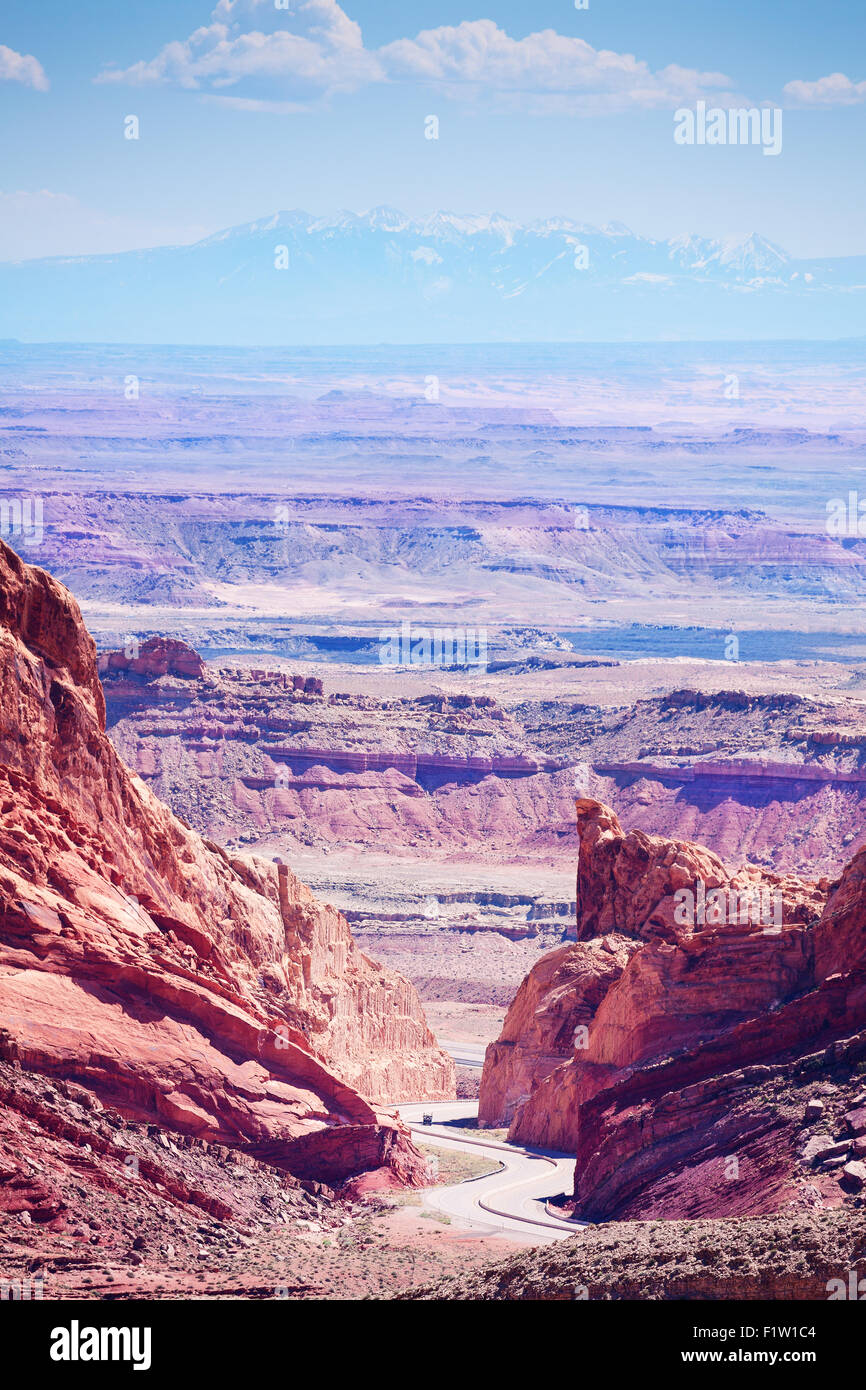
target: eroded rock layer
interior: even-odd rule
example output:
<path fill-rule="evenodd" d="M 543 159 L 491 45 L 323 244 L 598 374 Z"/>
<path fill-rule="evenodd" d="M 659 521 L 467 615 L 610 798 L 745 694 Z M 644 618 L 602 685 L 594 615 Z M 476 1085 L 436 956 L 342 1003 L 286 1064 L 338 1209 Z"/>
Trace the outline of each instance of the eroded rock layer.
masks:
<path fill-rule="evenodd" d="M 498 1041 L 489 1048 L 481 1088 L 481 1118 L 489 1125 L 511 1122 L 511 1138 L 577 1153 L 575 1207 L 589 1218 L 757 1214 L 791 1203 L 820 1204 L 828 1200 L 814 1173 L 835 1172 L 829 1199 L 840 1201 L 866 1184 L 855 1114 L 865 1097 L 855 1095 L 866 1056 L 866 854 L 855 855 L 836 884 L 807 882 L 746 869 L 732 876 L 716 856 L 696 845 L 623 831 L 612 811 L 586 798 L 577 802 L 580 849 L 577 897 L 577 941 L 541 960 L 520 988 Z M 808 1149 L 810 1131 L 826 1102 L 816 1099 L 807 1120 L 809 1082 L 848 1096 L 821 1151 Z"/>
<path fill-rule="evenodd" d="M 416 847 L 488 861 L 561 865 L 572 852 L 574 787 L 612 806 L 631 828 L 682 840 L 695 839 L 726 858 L 809 875 L 838 871 L 861 838 L 866 791 L 866 721 L 860 700 L 825 702 L 803 696 L 684 689 L 623 705 L 575 703 L 569 698 L 514 701 L 537 656 L 489 695 L 416 694 L 394 699 L 369 665 L 369 690 L 351 695 L 314 677 L 264 669 L 218 668 L 180 641 L 158 636 L 100 656 L 110 736 L 127 765 L 202 833 L 223 843 L 277 838 L 284 851 L 348 847 L 365 853 L 374 837 L 409 854 Z M 557 690 L 555 661 L 550 669 L 551 695 Z M 357 638 L 375 656 L 375 640 Z"/>
<path fill-rule="evenodd" d="M 219 1143 L 243 1147 L 304 1177 L 319 1176 L 330 1182 L 383 1164 L 407 1182 L 420 1179 L 421 1159 L 397 1121 L 375 1107 L 393 1100 L 453 1095 L 453 1065 L 436 1046 L 411 985 L 363 957 L 338 911 L 318 903 L 285 865 L 230 858 L 179 821 L 123 764 L 105 734 L 105 709 L 94 649 L 73 599 L 61 585 L 2 546 L 0 562 L 0 1054 L 30 1070 L 76 1080 L 126 1112 Z"/>

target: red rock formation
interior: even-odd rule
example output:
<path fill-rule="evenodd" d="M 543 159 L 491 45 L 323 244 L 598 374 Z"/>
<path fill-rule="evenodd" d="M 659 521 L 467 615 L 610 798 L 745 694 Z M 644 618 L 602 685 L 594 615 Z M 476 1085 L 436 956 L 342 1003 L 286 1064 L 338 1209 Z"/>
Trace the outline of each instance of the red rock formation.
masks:
<path fill-rule="evenodd" d="M 508 1013 L 500 1039 L 488 1049 L 480 1100 L 482 1122 L 492 1126 L 510 1123 L 516 1106 L 527 1099 L 533 1085 L 575 1053 L 574 1030 L 582 1024 L 587 1029 L 641 942 L 690 944 L 694 939 L 691 926 L 677 923 L 677 890 L 693 890 L 696 910 L 714 889 L 733 890 L 738 894 L 756 888 L 777 892 L 784 922 L 804 921 L 817 915 L 824 899 L 797 879 L 746 871 L 731 875 L 717 856 L 700 846 L 634 831 L 626 835 L 613 812 L 596 801 L 584 798 L 576 803 L 580 842 L 577 884 L 576 944 L 545 956 L 526 978 Z M 556 1147 L 570 1146 L 567 1122 L 561 1134 L 552 1115 L 544 1118 L 540 1110 L 532 1124 Z M 699 1034 L 713 1025 L 703 1000 L 696 1000 L 694 1027 Z M 630 1043 L 633 1051 L 652 1044 L 644 1038 Z M 662 1020 L 662 1036 L 669 1034 L 670 1020 Z M 732 1013 L 729 1003 L 720 1012 L 725 1019 Z"/>
<path fill-rule="evenodd" d="M 528 1098 L 533 1082 L 542 1080 L 574 1052 L 576 1030 L 581 1026 L 588 1028 L 606 992 L 621 973 L 636 945 L 626 938 L 613 934 L 587 943 L 566 946 L 545 955 L 524 979 L 507 1014 L 499 1039 L 487 1047 L 479 1104 L 479 1124 L 495 1127 L 511 1123 L 516 1106 Z"/>
<path fill-rule="evenodd" d="M 105 712 L 93 645 L 73 599 L 63 587 L 1 546 L 0 562 L 0 1054 L 31 1070 L 76 1080 L 125 1112 L 203 1138 L 247 1149 L 299 1175 L 339 1179 L 382 1164 L 408 1182 L 420 1175 L 420 1157 L 397 1122 L 374 1107 L 382 1102 L 454 1094 L 453 1064 L 435 1045 L 411 985 L 362 956 L 339 912 L 318 903 L 286 866 L 234 859 L 190 830 L 126 770 L 104 732 Z"/>
<path fill-rule="evenodd" d="M 693 890 L 696 913 L 703 885 L 704 895 L 717 888 L 747 891 L 754 888 L 780 894 L 785 922 L 810 920 L 824 903 L 821 893 L 794 876 L 781 877 L 755 868 L 731 874 L 717 855 L 697 844 L 649 835 L 639 830 L 625 834 L 613 812 L 588 797 L 575 802 L 580 845 L 578 865 L 576 937 L 583 941 L 614 930 L 641 939 L 680 940 L 687 928 L 675 921 L 677 890 Z"/>
<path fill-rule="evenodd" d="M 720 1215 L 767 1211 L 790 1199 L 798 1169 L 795 1143 L 804 1108 L 789 1099 L 809 1070 L 834 1065 L 860 1066 L 866 1049 L 866 853 L 855 856 L 834 889 L 753 872 L 729 876 L 718 858 L 697 846 L 623 831 L 613 814 L 597 802 L 577 802 L 580 838 L 577 943 L 541 960 L 523 985 L 508 1014 L 501 1039 L 488 1049 L 481 1089 L 481 1113 L 486 1124 L 502 1123 L 514 1111 L 511 1138 L 578 1153 L 575 1199 L 587 1216 Z M 724 890 L 724 903 L 742 903 L 741 890 L 750 883 L 778 893 L 782 919 L 726 920 L 683 921 L 674 895 L 685 888 L 698 895 L 699 883 Z M 722 1163 L 733 1155 L 744 1165 L 744 1181 L 727 1181 Z M 856 1129 L 846 1117 L 844 1132 L 854 1136 Z M 586 1030 L 575 1039 L 570 1034 L 581 1022 Z"/>
<path fill-rule="evenodd" d="M 571 836 L 572 775 L 555 760 L 534 755 L 518 725 L 486 697 L 458 696 L 392 700 L 337 693 L 320 698 L 314 678 L 208 667 L 201 680 L 163 678 L 150 682 L 108 669 L 103 676 L 111 738 L 123 758 L 157 793 L 204 834 L 223 842 L 249 831 L 280 838 L 281 847 L 290 849 L 293 839 L 309 848 L 311 834 L 323 845 L 346 844 L 369 847 L 371 829 L 389 845 L 466 852 L 486 858 L 550 856 L 552 846 Z"/>
<path fill-rule="evenodd" d="M 67 1210 L 62 1195 L 56 1184 L 34 1173 L 18 1154 L 0 1143 L 0 1212 L 12 1215 L 27 1213 L 31 1221 L 55 1230 L 63 1230 L 66 1224 Z"/>
<path fill-rule="evenodd" d="M 168 674 L 190 679 L 199 679 L 205 670 L 203 660 L 195 650 L 182 641 L 158 636 L 153 636 L 140 645 L 134 644 L 129 653 L 125 651 L 111 651 L 100 655 L 98 662 L 99 674 L 125 672 L 151 680 Z"/>
<path fill-rule="evenodd" d="M 399 700 L 335 693 L 319 699 L 308 677 L 209 666 L 201 680 L 167 676 L 154 680 L 108 669 L 103 676 L 111 736 L 125 761 L 201 832 L 224 843 L 249 830 L 280 839 L 282 848 L 339 846 L 368 847 L 371 825 L 391 845 L 518 862 L 543 861 L 559 869 L 573 839 L 574 749 L 586 747 L 587 786 L 633 828 L 706 845 L 728 860 L 743 858 L 797 872 L 837 871 L 863 823 L 866 731 L 859 705 L 830 706 L 796 697 L 683 691 L 639 702 L 619 712 L 552 701 L 542 717 L 489 703 L 489 697 L 428 696 Z M 741 758 L 743 747 L 763 751 Z"/>

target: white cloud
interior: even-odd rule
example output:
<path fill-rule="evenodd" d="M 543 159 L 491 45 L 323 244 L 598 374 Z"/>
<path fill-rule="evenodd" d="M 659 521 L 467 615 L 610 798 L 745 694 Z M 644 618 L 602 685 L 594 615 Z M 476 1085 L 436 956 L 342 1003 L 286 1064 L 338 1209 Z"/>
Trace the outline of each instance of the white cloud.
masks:
<path fill-rule="evenodd" d="M 280 81 L 282 98 L 313 97 L 351 90 L 384 77 L 375 56 L 364 48 L 360 27 L 350 20 L 335 0 L 302 0 L 292 12 L 277 11 L 263 0 L 221 0 L 212 14 L 212 23 L 195 31 L 187 40 L 170 42 L 150 61 L 141 61 L 124 70 L 107 69 L 96 80 L 140 85 L 172 83 L 186 88 L 214 92 L 246 80 Z M 261 27 L 242 33 L 237 23 L 223 22 L 243 13 L 256 16 Z"/>
<path fill-rule="evenodd" d="M 785 95 L 797 104 L 805 106 L 822 106 L 853 105 L 866 101 L 866 82 L 855 83 L 844 74 L 837 72 L 821 78 L 813 82 L 797 80 L 787 83 L 783 89 Z"/>
<path fill-rule="evenodd" d="M 0 43 L 0 80 L 16 81 L 40 91 L 48 90 L 49 82 L 42 66 L 36 58 L 30 55 L 21 54 Z"/>
<path fill-rule="evenodd" d="M 672 107 L 710 93 L 720 102 L 730 96 L 731 79 L 724 75 L 670 65 L 656 72 L 633 55 L 594 49 L 589 43 L 548 29 L 517 40 L 486 18 L 424 31 L 413 38 L 401 38 L 373 51 L 365 47 L 360 27 L 335 0 L 295 0 L 291 10 L 276 10 L 272 0 L 219 0 L 209 23 L 184 40 L 167 43 L 155 57 L 122 70 L 108 69 L 96 80 L 137 84 L 170 83 L 212 95 L 244 82 L 244 92 L 227 100 L 248 110 L 290 110 L 338 92 L 350 92 L 372 83 L 407 82 L 437 87 L 451 97 L 471 100 L 481 96 L 538 113 L 608 111 Z M 251 20 L 257 27 L 244 32 L 243 20 Z"/>
<path fill-rule="evenodd" d="M 586 110 L 667 107 L 712 89 L 732 86 L 731 79 L 721 73 L 703 72 L 671 65 L 655 73 L 634 55 L 596 49 L 581 39 L 565 36 L 549 29 L 515 40 L 491 20 L 478 20 L 421 32 L 416 39 L 400 39 L 379 50 L 379 56 L 389 75 L 442 84 L 454 95 L 461 91 L 492 92 L 508 97 L 528 97 L 536 110 Z"/>
<path fill-rule="evenodd" d="M 290 101 L 268 100 L 259 98 L 221 95 L 207 93 L 202 95 L 201 99 L 218 105 L 237 110 L 259 112 L 269 114 L 286 114 L 307 113 L 310 108 L 309 103 L 305 101 Z"/>

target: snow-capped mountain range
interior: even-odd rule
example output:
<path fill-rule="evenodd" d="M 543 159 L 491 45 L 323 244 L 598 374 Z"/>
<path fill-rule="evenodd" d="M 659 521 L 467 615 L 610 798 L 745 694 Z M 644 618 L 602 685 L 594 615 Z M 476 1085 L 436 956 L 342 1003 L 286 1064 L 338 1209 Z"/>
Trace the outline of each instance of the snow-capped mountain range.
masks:
<path fill-rule="evenodd" d="M 282 212 L 214 234 L 194 244 L 110 255 L 47 259 L 0 265 L 0 336 L 30 340 L 264 344 L 406 342 L 811 338 L 856 337 L 864 332 L 866 256 L 802 261 L 755 233 L 739 243 L 690 235 L 657 242 L 615 222 L 599 228 L 562 217 L 521 224 L 500 214 L 464 215 L 442 212 L 414 219 L 388 206 L 361 214 L 346 212 L 318 218 L 301 211 Z"/>

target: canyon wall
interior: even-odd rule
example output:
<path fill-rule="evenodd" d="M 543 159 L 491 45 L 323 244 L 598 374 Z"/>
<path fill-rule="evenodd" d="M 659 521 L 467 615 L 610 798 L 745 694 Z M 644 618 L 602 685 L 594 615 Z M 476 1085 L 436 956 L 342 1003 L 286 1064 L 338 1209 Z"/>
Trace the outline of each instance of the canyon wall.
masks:
<path fill-rule="evenodd" d="M 860 1161 L 857 1082 L 866 1056 L 866 853 L 856 855 L 835 885 L 745 871 L 730 875 L 716 857 L 699 846 L 623 831 L 612 811 L 585 798 L 577 802 L 580 842 L 575 943 L 539 961 L 512 1004 L 500 1039 L 488 1049 L 481 1088 L 481 1117 L 489 1126 L 510 1121 L 511 1139 L 577 1153 L 574 1205 L 587 1218 L 755 1214 L 818 1193 L 834 1166 L 855 1193 L 866 1180 Z M 808 1152 L 803 1128 L 810 1081 L 840 1100 L 832 1134 Z M 690 918 L 683 901 L 704 905 Z"/>
<path fill-rule="evenodd" d="M 480 1101 L 481 1122 L 494 1126 L 511 1122 L 516 1106 L 526 1101 L 534 1084 L 575 1053 L 575 1029 L 588 1028 L 641 942 L 679 943 L 687 936 L 675 919 L 677 890 L 703 885 L 704 892 L 721 888 L 739 893 L 759 889 L 778 891 L 784 916 L 799 922 L 820 911 L 821 894 L 796 879 L 750 870 L 731 875 L 717 855 L 690 842 L 668 840 L 635 830 L 626 835 L 613 811 L 587 797 L 576 802 L 579 846 L 574 933 L 578 941 L 542 958 L 525 979 L 507 1015 L 500 1038 L 488 1048 Z M 698 1005 L 697 1028 L 710 1028 L 711 1019 L 702 1016 Z M 570 1137 L 557 1134 L 554 1147 L 570 1147 Z M 549 1140 L 556 1123 L 551 1115 L 544 1132 Z M 585 1048 L 589 1035 L 578 1042 Z"/>
<path fill-rule="evenodd" d="M 580 767 L 585 792 L 610 805 L 633 828 L 708 844 L 721 856 L 806 873 L 840 869 L 861 831 L 866 783 L 866 721 L 859 701 L 830 705 L 800 697 L 683 690 L 616 709 L 557 700 L 519 703 L 456 694 L 394 699 L 324 690 L 320 679 L 277 671 L 217 668 L 177 641 L 156 637 L 142 644 L 137 658 L 110 651 L 100 657 L 111 737 L 126 763 L 195 828 L 221 842 L 278 837 L 279 849 L 367 848 L 374 836 L 409 853 L 418 845 L 482 861 L 537 862 L 559 867 L 572 852 L 575 769 Z"/>
<path fill-rule="evenodd" d="M 177 819 L 121 761 L 105 733 L 105 708 L 94 648 L 73 598 L 60 584 L 0 545 L 0 1055 L 28 1070 L 77 1081 L 125 1112 L 207 1140 L 244 1148 L 301 1176 L 334 1181 L 380 1165 L 408 1182 L 421 1179 L 424 1164 L 398 1122 L 377 1107 L 400 1099 L 449 1097 L 454 1091 L 453 1064 L 436 1046 L 411 985 L 361 955 L 341 914 L 318 903 L 286 865 L 230 857 Z"/>
<path fill-rule="evenodd" d="M 685 443 L 650 430 L 594 430 L 520 422 L 508 411 L 494 424 L 470 410 L 470 432 L 454 411 L 438 406 L 422 427 L 423 405 L 390 422 L 358 419 L 356 401 L 308 402 L 295 411 L 282 396 L 269 431 L 261 423 L 273 406 L 262 396 L 245 413 L 232 393 L 217 402 L 188 402 L 154 397 L 130 420 L 111 398 L 80 419 L 81 401 L 98 369 L 94 366 L 67 408 L 59 402 L 43 416 L 30 390 L 10 410 L 9 437 L 30 460 L 38 458 L 51 517 L 39 550 L 46 566 L 85 599 L 190 610 L 189 634 L 224 626 L 216 586 L 223 586 L 250 609 L 249 585 L 286 593 L 285 613 L 297 612 L 297 590 L 318 599 L 308 611 L 328 615 L 334 592 L 350 594 L 352 617 L 379 627 L 395 620 L 389 596 L 414 592 L 436 573 L 438 603 L 457 613 L 467 592 L 475 595 L 474 620 L 493 631 L 505 611 L 515 623 L 533 623 L 540 612 L 555 629 L 571 630 L 576 587 L 594 604 L 595 620 L 604 627 L 622 621 L 623 612 L 662 626 L 683 602 L 719 624 L 737 612 L 745 617 L 745 643 L 758 598 L 782 604 L 807 631 L 821 612 L 829 632 L 839 627 L 839 604 L 855 612 L 866 589 L 864 558 L 811 524 L 772 519 L 756 508 L 681 507 L 682 498 L 705 492 L 708 460 L 738 480 L 732 486 L 761 506 L 765 499 L 743 457 L 757 454 L 784 476 L 794 449 L 813 463 L 812 450 L 828 448 L 826 436 L 755 435 L 747 431 Z M 511 497 L 467 500 L 459 495 L 480 454 L 496 457 L 510 477 Z M 575 505 L 592 475 L 609 496 L 610 468 L 629 473 L 622 499 L 641 493 L 654 504 L 586 507 L 584 526 L 575 526 Z M 436 457 L 437 496 L 406 496 L 407 469 L 424 473 Z M 831 448 L 844 468 L 860 466 L 860 440 L 834 435 Z M 272 490 L 275 471 L 291 466 L 297 495 Z M 219 415 L 215 436 L 193 423 L 202 411 Z M 338 496 L 317 492 L 325 469 L 329 479 L 342 478 Z M 661 459 L 675 504 L 659 504 Z M 382 500 L 356 491 L 362 466 Z M 417 614 L 419 621 L 438 622 L 442 610 L 434 602 Z M 539 476 L 536 449 L 546 450 L 544 483 Z M 202 473 L 223 485 L 201 491 Z M 32 488 L 32 475 L 22 468 L 19 487 Z M 381 400 L 371 403 L 390 415 L 395 402 Z M 557 501 L 527 495 L 543 486 Z M 575 479 L 574 452 L 580 450 L 581 476 Z M 131 488 L 130 474 L 147 473 Z"/>
<path fill-rule="evenodd" d="M 172 670 L 147 676 L 131 671 L 122 653 L 105 653 L 101 659 L 111 738 L 125 760 L 164 799 L 206 834 L 224 842 L 240 836 L 278 836 L 281 847 L 351 845 L 367 850 L 373 839 L 409 849 L 421 842 L 428 851 L 455 850 L 481 859 L 542 854 L 573 834 L 570 822 L 570 774 L 559 761 L 529 747 L 521 726 L 490 697 L 458 695 L 389 700 L 322 690 L 322 681 L 278 672 L 207 668 L 194 680 Z"/>

